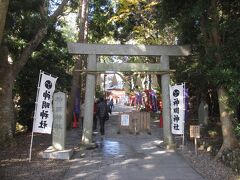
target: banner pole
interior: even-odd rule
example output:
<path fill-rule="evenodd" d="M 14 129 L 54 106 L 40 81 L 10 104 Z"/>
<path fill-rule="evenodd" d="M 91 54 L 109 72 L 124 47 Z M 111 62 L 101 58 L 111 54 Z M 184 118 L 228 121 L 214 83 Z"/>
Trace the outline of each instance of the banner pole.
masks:
<path fill-rule="evenodd" d="M 194 140 L 195 148 L 195 154 L 197 155 L 198 154 L 197 149 L 197 138 L 195 136 Z"/>
<path fill-rule="evenodd" d="M 183 121 L 183 130 L 182 143 L 182 148 L 184 148 L 185 140 L 185 133 L 184 135 L 185 131 L 185 126 L 184 128 L 185 124 Z"/>
<path fill-rule="evenodd" d="M 29 162 L 31 162 L 32 151 L 33 137 L 33 132 L 32 130 L 31 141 L 30 145 L 30 149 L 29 153 L 30 151 L 29 156 Z"/>
<path fill-rule="evenodd" d="M 182 146 L 184 149 L 185 139 L 185 109 L 186 111 L 185 102 L 185 81 L 183 84 L 183 94 L 184 108 L 184 114 L 183 127 L 183 136 L 182 139 L 183 137 L 182 142 Z"/>
<path fill-rule="evenodd" d="M 33 138 L 34 127 L 36 116 L 37 101 L 39 93 L 40 82 L 41 80 L 42 71 L 40 70 L 38 82 L 37 89 L 37 94 L 35 104 L 34 116 L 33 121 L 33 125 L 31 137 L 31 140 L 29 154 L 29 163 L 31 160 L 32 152 Z"/>

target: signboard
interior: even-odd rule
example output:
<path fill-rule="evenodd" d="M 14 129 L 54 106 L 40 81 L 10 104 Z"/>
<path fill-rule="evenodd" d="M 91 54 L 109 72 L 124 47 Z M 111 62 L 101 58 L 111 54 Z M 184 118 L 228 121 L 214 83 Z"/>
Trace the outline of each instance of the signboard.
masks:
<path fill-rule="evenodd" d="M 200 138 L 200 126 L 198 125 L 190 125 L 190 138 Z"/>
<path fill-rule="evenodd" d="M 129 114 L 122 114 L 121 117 L 121 126 L 129 126 Z"/>
<path fill-rule="evenodd" d="M 184 134 L 184 129 L 185 111 L 184 93 L 184 84 L 180 84 L 182 85 L 178 85 L 170 86 L 170 95 L 171 113 L 171 126 L 172 134 L 175 134 L 180 135 Z"/>
<path fill-rule="evenodd" d="M 55 86 L 57 78 L 50 75 L 43 73 L 45 72 L 40 72 L 40 81 L 38 87 L 37 101 L 35 102 L 37 103 L 34 116 L 33 131 L 34 132 L 42 133 L 51 134 L 53 118 L 52 103 L 52 99 L 53 93 L 55 89 Z"/>

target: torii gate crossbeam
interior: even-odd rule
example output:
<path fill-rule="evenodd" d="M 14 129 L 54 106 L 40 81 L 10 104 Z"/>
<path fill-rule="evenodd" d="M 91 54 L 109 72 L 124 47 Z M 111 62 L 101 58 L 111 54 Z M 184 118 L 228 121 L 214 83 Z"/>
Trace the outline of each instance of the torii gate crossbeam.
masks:
<path fill-rule="evenodd" d="M 128 45 L 110 44 L 95 44 L 75 43 L 67 43 L 68 47 L 69 53 L 74 54 L 87 54 L 85 55 L 92 54 L 104 56 L 160 56 L 164 55 L 169 56 L 186 56 L 190 55 L 190 46 L 186 45 L 185 46 L 169 45 L 134 45 L 126 44 Z"/>
<path fill-rule="evenodd" d="M 134 45 L 129 45 L 107 44 L 95 44 L 73 43 L 68 43 L 68 47 L 69 53 L 74 54 L 88 54 L 88 60 L 87 71 L 97 71 L 97 56 L 101 55 L 108 56 L 161 56 L 160 65 L 162 70 L 169 71 L 169 56 L 186 56 L 190 55 L 190 46 L 164 46 Z M 89 73 L 87 76 L 86 83 L 85 104 L 84 121 L 82 142 L 85 144 L 88 144 L 92 142 L 92 134 L 93 110 L 96 79 L 94 74 Z M 163 104 L 163 131 L 164 141 L 165 145 L 169 146 L 173 145 L 170 122 L 170 108 L 169 91 L 170 77 L 169 73 L 165 73 L 161 75 L 162 98 Z M 146 72 L 150 70 L 146 70 Z"/>

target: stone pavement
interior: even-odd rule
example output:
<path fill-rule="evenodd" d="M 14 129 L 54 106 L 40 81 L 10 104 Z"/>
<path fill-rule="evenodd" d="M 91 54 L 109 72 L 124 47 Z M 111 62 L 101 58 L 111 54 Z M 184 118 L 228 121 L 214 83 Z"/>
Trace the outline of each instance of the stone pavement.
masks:
<path fill-rule="evenodd" d="M 105 131 L 106 133 L 104 139 L 98 134 L 94 136 L 94 140 L 98 146 L 97 148 L 76 152 L 71 160 L 73 163 L 63 178 L 67 180 L 87 180 L 91 179 L 95 180 L 152 180 L 156 179 L 177 180 L 200 180 L 204 178 L 193 169 L 184 159 L 184 158 L 174 151 L 165 150 L 159 146 L 162 142 L 162 130 L 158 127 L 158 123 L 152 123 L 151 128 L 151 135 L 144 133 L 137 135 L 126 133 L 117 134 L 117 116 L 119 111 L 132 110 L 128 107 L 120 106 L 115 106 L 114 111 L 110 118 L 106 123 Z M 73 133 L 72 134 L 67 141 L 69 143 L 76 142 L 77 135 Z"/>

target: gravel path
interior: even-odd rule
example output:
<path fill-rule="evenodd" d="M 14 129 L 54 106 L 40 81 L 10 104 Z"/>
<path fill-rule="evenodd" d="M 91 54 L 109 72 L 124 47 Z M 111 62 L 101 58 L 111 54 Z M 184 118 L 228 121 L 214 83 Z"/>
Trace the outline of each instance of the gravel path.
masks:
<path fill-rule="evenodd" d="M 75 159 L 69 160 L 50 160 L 42 159 L 39 153 L 41 152 L 51 145 L 51 135 L 41 134 L 34 134 L 34 140 L 32 158 L 31 162 L 28 161 L 29 147 L 30 143 L 31 133 L 26 133 L 28 134 L 23 134 L 16 137 L 16 145 L 9 148 L 5 148 L 0 147 L 0 180 L 8 180 L 12 179 L 17 180 L 33 179 L 36 180 L 40 179 L 55 180 L 59 180 L 63 179 L 64 175 L 73 163 Z M 198 155 L 194 155 L 194 148 L 192 142 L 187 142 L 187 144 L 184 149 L 185 150 L 178 149 L 178 153 L 180 153 L 188 162 L 194 168 L 207 179 L 212 180 L 235 180 L 239 179 L 235 173 L 231 169 L 224 166 L 221 162 L 215 161 L 213 159 L 209 154 L 209 153 L 201 151 Z M 80 135 L 78 129 L 72 129 L 68 133 L 77 140 L 75 143 L 75 152 L 80 151 L 77 147 L 79 138 L 76 137 Z M 85 157 L 88 156 L 87 152 Z"/>
<path fill-rule="evenodd" d="M 185 149 L 178 149 L 178 153 L 180 153 L 188 162 L 197 171 L 204 177 L 207 179 L 212 180 L 240 180 L 240 176 L 237 175 L 232 169 L 227 167 L 220 161 L 218 161 L 214 160 L 214 157 L 210 155 L 211 154 L 205 151 L 198 151 L 198 155 L 195 154 L 194 145 L 192 142 L 187 142 L 185 147 L 183 148 Z"/>

